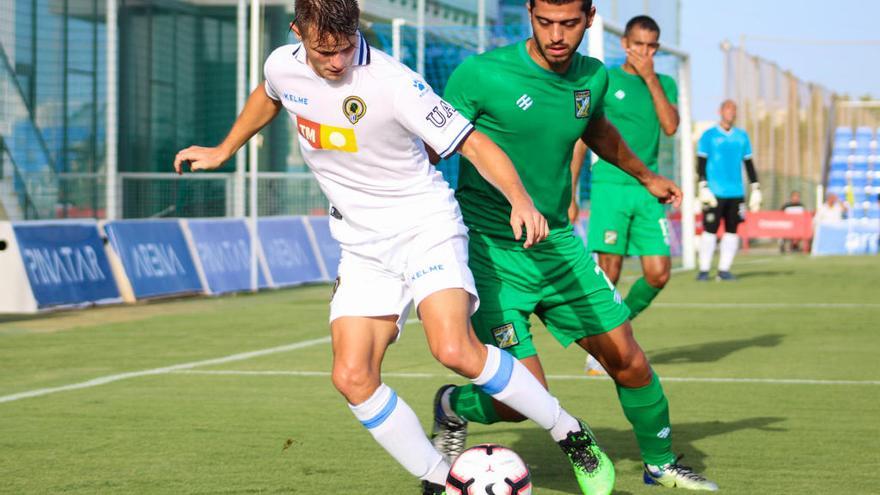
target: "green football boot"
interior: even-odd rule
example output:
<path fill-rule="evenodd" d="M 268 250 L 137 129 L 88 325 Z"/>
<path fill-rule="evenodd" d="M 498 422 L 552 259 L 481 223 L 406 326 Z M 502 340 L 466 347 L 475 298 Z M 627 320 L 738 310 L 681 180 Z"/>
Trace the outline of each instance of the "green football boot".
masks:
<path fill-rule="evenodd" d="M 606 495 L 611 493 L 615 482 L 615 472 L 613 464 L 609 458 L 600 448 L 593 433 L 585 423 L 579 420 L 581 430 L 576 432 L 569 432 L 566 438 L 557 443 L 569 459 L 571 463 L 579 486 L 584 495 Z"/>
<path fill-rule="evenodd" d="M 675 462 L 662 466 L 645 465 L 643 477 L 644 483 L 648 485 L 662 486 L 673 488 L 680 488 L 698 491 L 718 491 L 718 485 L 699 474 L 694 472 L 692 468 L 679 464 L 682 455 L 675 459 Z"/>
<path fill-rule="evenodd" d="M 422 480 L 422 495 L 445 495 L 445 486 L 433 483 L 426 480 Z"/>

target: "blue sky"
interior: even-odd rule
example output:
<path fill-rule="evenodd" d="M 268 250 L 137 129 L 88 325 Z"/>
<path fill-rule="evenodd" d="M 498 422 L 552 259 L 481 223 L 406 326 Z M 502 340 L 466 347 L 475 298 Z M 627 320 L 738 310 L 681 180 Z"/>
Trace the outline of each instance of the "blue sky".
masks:
<path fill-rule="evenodd" d="M 869 94 L 880 99 L 880 44 L 869 46 L 823 46 L 803 43 L 785 44 L 754 41 L 747 37 L 764 37 L 821 40 L 880 40 L 880 2 L 859 0 L 682 0 L 681 47 L 692 55 L 694 114 L 695 120 L 714 120 L 717 116 L 717 106 L 723 96 L 723 57 L 719 45 L 725 38 L 738 45 L 741 34 L 746 36 L 746 47 L 750 52 L 776 62 L 783 69 L 790 70 L 801 79 L 818 83 L 833 91 L 858 96 Z M 651 0 L 656 3 L 676 0 Z"/>

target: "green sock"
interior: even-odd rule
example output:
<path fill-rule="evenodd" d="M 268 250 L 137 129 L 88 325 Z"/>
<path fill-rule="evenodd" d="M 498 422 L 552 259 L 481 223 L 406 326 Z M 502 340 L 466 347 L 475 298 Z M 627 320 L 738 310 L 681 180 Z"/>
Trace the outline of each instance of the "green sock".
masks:
<path fill-rule="evenodd" d="M 484 424 L 491 424 L 502 421 L 494 407 L 492 397 L 481 390 L 476 386 L 472 384 L 463 386 L 459 386 L 454 389 L 450 395 L 450 406 L 458 416 L 469 421 Z"/>
<path fill-rule="evenodd" d="M 617 386 L 619 399 L 626 417 L 632 425 L 643 459 L 645 463 L 660 466 L 674 461 L 675 457 L 672 451 L 671 431 L 668 402 L 662 388 L 659 378 L 653 373 L 651 384 L 638 388 L 628 388 Z"/>
<path fill-rule="evenodd" d="M 643 277 L 637 280 L 631 288 L 624 301 L 629 308 L 631 312 L 630 320 L 635 319 L 637 315 L 649 306 L 662 289 L 651 286 Z"/>

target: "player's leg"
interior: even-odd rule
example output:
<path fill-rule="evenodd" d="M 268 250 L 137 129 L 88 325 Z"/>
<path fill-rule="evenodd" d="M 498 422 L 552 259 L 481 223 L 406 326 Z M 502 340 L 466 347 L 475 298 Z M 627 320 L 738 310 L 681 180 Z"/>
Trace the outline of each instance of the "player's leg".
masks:
<path fill-rule="evenodd" d="M 631 287 L 624 301 L 630 309 L 631 313 L 630 319 L 634 319 L 650 305 L 669 280 L 671 268 L 669 242 L 669 228 L 664 207 L 642 187 L 630 195 L 636 198 L 641 197 L 640 201 L 634 201 L 636 206 L 633 210 L 629 235 L 628 254 L 640 256 L 643 274 Z"/>
<path fill-rule="evenodd" d="M 626 417 L 631 424 L 645 465 L 644 483 L 698 490 L 717 491 L 717 485 L 686 466 L 679 464 L 672 450 L 672 431 L 669 414 L 669 405 L 658 376 L 654 373 L 645 354 L 633 336 L 631 325 L 628 321 L 608 332 L 592 335 L 579 340 L 577 344 L 598 358 L 615 382 L 620 403 Z M 594 298 L 595 306 L 602 307 Z"/>
<path fill-rule="evenodd" d="M 724 204 L 723 214 L 725 225 L 725 231 L 720 243 L 720 252 L 718 268 L 718 279 L 728 281 L 736 280 L 730 272 L 731 267 L 739 245 L 739 238 L 737 234 L 738 226 L 744 221 L 745 217 L 746 206 L 743 198 L 731 198 L 727 199 L 719 200 L 719 205 Z"/>
<path fill-rule="evenodd" d="M 471 273 L 467 267 L 467 242 L 461 237 L 431 248 L 413 266 L 420 266 L 427 262 L 448 267 L 435 273 L 437 277 L 422 277 L 412 282 L 413 293 L 432 353 L 442 364 L 466 377 L 483 392 L 545 428 L 571 460 L 580 486 L 584 493 L 610 493 L 614 483 L 614 466 L 596 443 L 592 433 L 586 425 L 569 414 L 524 365 L 509 353 L 492 345 L 486 345 L 479 341 L 470 326 L 469 319 L 479 304 Z"/>
<path fill-rule="evenodd" d="M 381 381 L 380 368 L 385 350 L 398 334 L 397 315 L 377 318 L 345 317 L 335 319 L 331 325 L 334 355 L 332 377 L 334 385 L 346 399 L 352 412 L 382 447 L 409 472 L 420 479 L 437 484 L 443 484 L 450 467 L 427 438 L 416 415 L 407 403 L 397 396 L 396 392 Z"/>
<path fill-rule="evenodd" d="M 374 261 L 364 259 L 345 251 L 339 269 L 340 277 L 331 302 L 331 329 L 333 348 L 332 381 L 348 402 L 353 413 L 381 446 L 410 473 L 427 483 L 444 484 L 449 466 L 427 438 L 415 413 L 390 387 L 382 383 L 380 370 L 386 347 L 398 337 L 409 311 L 409 295 L 399 278 L 392 276 Z"/>
<path fill-rule="evenodd" d="M 544 384 L 543 371 L 537 358 L 530 330 L 529 317 L 534 310 L 539 297 L 538 292 L 529 284 L 540 284 L 541 274 L 530 264 L 521 260 L 521 253 L 516 254 L 500 248 L 487 245 L 476 236 L 469 241 L 469 263 L 481 304 L 470 318 L 477 337 L 483 344 L 494 345 L 511 353 L 518 359 Z M 468 423 L 491 424 L 501 421 L 523 421 L 523 416 L 500 403 L 472 383 L 465 385 L 446 385 L 440 388 L 435 396 L 434 419 L 432 442 L 449 459 L 454 459 L 464 450 Z M 523 284 L 514 283 L 513 276 L 522 277 Z M 518 273 L 508 272 L 508 266 L 515 266 Z"/>
<path fill-rule="evenodd" d="M 697 276 L 697 281 L 708 281 L 711 267 L 717 242 L 717 232 L 720 225 L 721 215 L 721 199 L 715 207 L 704 207 L 703 212 L 703 234 L 701 235 L 699 249 L 699 272 Z"/>
<path fill-rule="evenodd" d="M 619 281 L 620 274 L 622 270 L 623 261 L 623 257 L 621 254 L 617 254 L 604 252 L 597 252 L 597 262 L 598 264 L 606 274 L 611 282 L 615 284 Z"/>
<path fill-rule="evenodd" d="M 636 280 L 630 289 L 624 301 L 631 310 L 631 319 L 633 319 L 646 309 L 658 295 L 668 282 L 671 274 L 671 259 L 667 256 L 658 256 L 642 256 L 641 261 L 643 276 Z"/>

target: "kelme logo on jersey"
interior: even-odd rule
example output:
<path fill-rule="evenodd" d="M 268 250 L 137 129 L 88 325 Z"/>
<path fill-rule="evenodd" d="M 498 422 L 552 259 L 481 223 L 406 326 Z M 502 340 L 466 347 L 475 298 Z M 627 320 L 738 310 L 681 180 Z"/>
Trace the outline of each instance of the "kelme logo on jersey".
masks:
<path fill-rule="evenodd" d="M 359 96 L 348 96 L 343 103 L 343 112 L 350 122 L 354 125 L 365 115 L 367 108 L 365 103 Z"/>
<path fill-rule="evenodd" d="M 499 348 L 503 349 L 511 347 L 519 343 L 518 339 L 516 335 L 514 325 L 511 323 L 507 323 L 503 325 L 492 329 L 493 335 Z"/>
<path fill-rule="evenodd" d="M 297 116 L 297 129 L 300 135 L 315 149 L 334 150 L 346 152 L 357 152 L 358 148 L 354 130 L 326 125 L 321 124 L 311 121 L 300 116 Z"/>
<path fill-rule="evenodd" d="M 584 119 L 589 117 L 590 104 L 591 100 L 591 91 L 588 89 L 584 90 L 578 90 L 574 91 L 575 116 L 579 119 Z"/>

